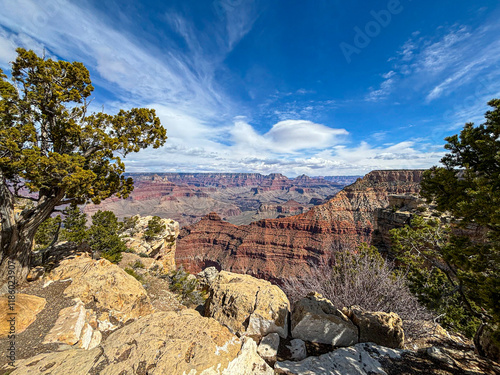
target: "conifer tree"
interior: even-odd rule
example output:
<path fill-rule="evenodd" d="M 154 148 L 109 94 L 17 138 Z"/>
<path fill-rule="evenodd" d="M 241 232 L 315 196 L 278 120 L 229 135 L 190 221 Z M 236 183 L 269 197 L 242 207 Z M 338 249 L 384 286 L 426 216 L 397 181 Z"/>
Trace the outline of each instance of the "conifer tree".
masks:
<path fill-rule="evenodd" d="M 86 225 L 87 217 L 85 213 L 81 211 L 79 207 L 75 205 L 72 205 L 65 208 L 63 212 L 65 216 L 63 223 L 63 228 L 61 231 L 61 239 L 73 242 L 77 244 L 81 244 L 86 239 L 87 235 L 87 230 Z"/>
<path fill-rule="evenodd" d="M 469 323 L 474 321 L 488 322 L 493 325 L 500 323 L 500 240 L 500 99 L 494 99 L 488 103 L 493 109 L 485 114 L 486 122 L 478 126 L 468 122 L 459 134 L 447 138 L 445 148 L 450 151 L 441 161 L 444 166 L 432 168 L 424 173 L 421 193 L 428 201 L 437 204 L 437 210 L 450 214 L 452 218 L 450 229 L 445 236 L 435 237 L 441 227 L 437 223 L 414 221 L 412 226 L 393 232 L 395 243 L 395 249 L 402 251 L 406 258 L 406 264 L 422 268 L 420 288 L 415 284 L 417 293 L 424 294 L 436 305 L 447 303 L 442 293 L 431 293 L 425 290 L 424 285 L 433 287 L 439 285 L 439 280 L 435 278 L 431 284 L 431 274 L 425 276 L 425 270 L 436 269 L 434 276 L 442 279 L 442 290 L 446 289 L 445 284 L 450 284 L 448 297 L 455 296 L 457 302 L 453 307 L 457 308 L 461 306 L 472 318 Z M 496 338 L 500 343 L 500 332 L 496 332 Z"/>
<path fill-rule="evenodd" d="M 121 227 L 121 223 L 119 223 L 114 213 L 110 211 L 102 211 L 98 210 L 92 217 L 92 224 L 87 232 L 87 240 L 92 250 L 104 258 L 114 263 L 118 263 L 122 257 L 121 253 L 126 250 L 126 246 L 119 234 Z"/>
<path fill-rule="evenodd" d="M 17 58 L 12 64 L 10 80 L 0 69 L 0 213 L 1 223 L 0 246 L 0 282 L 6 282 L 9 277 L 19 282 L 23 281 L 29 271 L 34 237 L 39 225 L 48 218 L 57 207 L 91 201 L 97 203 L 112 195 L 127 197 L 133 188 L 133 179 L 124 177 L 125 166 L 120 158 L 150 146 L 157 148 L 165 143 L 166 133 L 153 109 L 137 108 L 121 110 L 115 115 L 101 113 L 88 113 L 88 100 L 93 90 L 88 70 L 80 62 L 56 61 L 37 56 L 34 52 L 19 48 Z M 18 216 L 13 212 L 16 199 L 32 200 L 33 205 L 24 209 Z"/>

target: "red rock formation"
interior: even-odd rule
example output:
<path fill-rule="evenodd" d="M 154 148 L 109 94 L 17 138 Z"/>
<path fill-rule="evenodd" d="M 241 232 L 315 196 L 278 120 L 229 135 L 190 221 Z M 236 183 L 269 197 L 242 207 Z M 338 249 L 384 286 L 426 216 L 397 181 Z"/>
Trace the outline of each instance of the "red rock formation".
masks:
<path fill-rule="evenodd" d="M 375 209 L 387 206 L 389 194 L 418 193 L 422 171 L 410 170 L 394 170 L 392 171 L 374 171 L 347 187 L 326 203 L 315 207 L 303 214 L 279 219 L 266 219 L 246 225 L 238 226 L 222 221 L 217 214 L 211 213 L 195 224 L 183 228 L 179 236 L 176 257 L 177 265 L 181 264 L 191 272 L 198 272 L 205 267 L 214 265 L 219 268 L 238 273 L 246 273 L 270 280 L 278 281 L 282 278 L 307 272 L 310 266 L 326 259 L 330 251 L 346 246 L 355 246 L 362 242 L 370 242 L 373 226 L 373 213 Z"/>
<path fill-rule="evenodd" d="M 313 205 L 307 202 L 312 198 L 323 199 L 328 196 L 339 191 L 341 187 L 336 183 L 320 178 L 310 178 L 306 176 L 301 176 L 295 179 L 290 179 L 280 174 L 263 175 L 256 173 L 163 173 L 159 174 L 146 173 L 142 174 L 133 174 L 135 188 L 128 199 L 124 200 L 114 197 L 105 200 L 99 205 L 87 205 L 84 210 L 90 216 L 98 210 L 111 210 L 120 218 L 137 214 L 144 215 L 157 215 L 161 217 L 175 219 L 182 226 L 194 223 L 210 212 L 215 211 L 232 222 L 239 224 L 246 224 L 259 219 L 294 215 L 305 212 Z M 260 212 L 256 211 L 261 203 L 268 203 L 278 205 L 283 205 L 282 201 L 296 199 L 305 208 L 293 210 L 285 206 L 280 213 L 275 209 L 265 210 Z"/>

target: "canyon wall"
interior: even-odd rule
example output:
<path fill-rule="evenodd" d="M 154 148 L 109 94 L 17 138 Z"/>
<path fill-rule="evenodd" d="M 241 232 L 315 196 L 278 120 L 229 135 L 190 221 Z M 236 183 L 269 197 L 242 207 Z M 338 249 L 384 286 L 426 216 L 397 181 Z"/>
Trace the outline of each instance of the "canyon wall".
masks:
<path fill-rule="evenodd" d="M 305 273 L 312 266 L 326 260 L 330 252 L 341 247 L 353 247 L 363 242 L 370 242 L 373 230 L 374 210 L 388 206 L 388 196 L 394 194 L 413 194 L 418 193 L 423 170 L 389 170 L 371 172 L 351 185 L 345 188 L 325 204 L 313 207 L 307 213 L 278 219 L 265 219 L 246 225 L 237 226 L 224 221 L 215 213 L 210 213 L 197 223 L 184 227 L 179 234 L 176 258 L 177 265 L 181 264 L 191 272 L 197 272 L 208 266 L 215 266 L 219 269 L 248 274 L 278 282 L 287 276 L 295 276 Z"/>
<path fill-rule="evenodd" d="M 134 190 L 126 200 L 112 197 L 98 205 L 88 204 L 84 210 L 90 216 L 98 210 L 111 210 L 120 218 L 135 215 L 155 215 L 165 218 L 171 218 L 179 222 L 181 226 L 195 223 L 212 211 L 216 212 L 223 218 L 236 224 L 247 224 L 260 219 L 294 215 L 305 212 L 319 202 L 335 194 L 346 185 L 346 181 L 354 182 L 353 177 L 330 177 L 330 180 L 320 177 L 313 178 L 303 175 L 293 179 L 279 174 L 262 175 L 257 173 L 144 173 L 126 175 L 134 178 Z"/>

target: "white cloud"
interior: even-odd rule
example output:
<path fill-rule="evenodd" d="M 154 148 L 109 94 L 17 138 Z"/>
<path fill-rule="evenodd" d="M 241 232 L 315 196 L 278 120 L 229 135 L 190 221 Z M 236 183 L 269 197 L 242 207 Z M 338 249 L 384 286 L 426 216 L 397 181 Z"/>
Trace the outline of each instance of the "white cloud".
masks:
<path fill-rule="evenodd" d="M 221 129 L 217 137 L 210 139 L 204 138 L 210 130 L 202 124 L 195 133 L 204 136 L 186 141 L 172 137 L 162 149 L 160 153 L 149 150 L 143 151 L 131 162 L 126 162 L 129 171 L 182 171 L 215 172 L 239 172 L 252 171 L 266 174 L 277 172 L 290 176 L 305 174 L 311 175 L 354 174 L 362 174 L 374 169 L 427 168 L 438 163 L 443 154 L 441 146 L 429 146 L 424 144 L 425 139 L 418 139 L 379 147 L 375 147 L 366 142 L 353 146 L 346 142 L 347 131 L 343 129 L 333 129 L 324 125 L 302 120 L 277 122 L 268 132 L 261 134 L 243 118 L 236 118 L 233 127 Z M 189 128 L 187 132 L 192 133 L 195 128 Z"/>
<path fill-rule="evenodd" d="M 339 143 L 349 133 L 344 129 L 334 129 L 324 125 L 302 120 L 289 120 L 281 121 L 273 125 L 271 129 L 266 133 L 262 135 L 258 134 L 251 125 L 242 120 L 238 120 L 231 131 L 232 139 L 237 148 L 243 147 L 263 151 L 271 151 L 277 153 L 294 153 L 302 150 L 321 149 L 329 147 Z"/>
<path fill-rule="evenodd" d="M 405 97 L 416 96 L 416 100 L 423 98 L 426 104 L 453 94 L 463 99 L 454 106 L 460 107 L 454 120 L 460 120 L 464 117 L 458 115 L 466 108 L 484 108 L 484 97 L 493 98 L 500 89 L 500 40 L 498 36 L 500 25 L 495 18 L 474 29 L 465 26 L 457 25 L 447 28 L 438 28 L 435 35 L 424 35 L 419 32 L 414 32 L 408 40 L 400 47 L 395 56 L 389 59 L 391 68 L 388 72 L 381 74 L 383 80 L 378 88 L 370 87 L 364 100 L 375 102 L 383 100 L 399 92 Z M 465 94 L 461 96 L 456 94 L 461 91 Z"/>
<path fill-rule="evenodd" d="M 387 98 L 391 92 L 396 81 L 393 77 L 395 72 L 391 71 L 382 75 L 385 79 L 380 85 L 379 89 L 371 89 L 365 99 L 366 101 L 376 102 Z"/>
<path fill-rule="evenodd" d="M 147 44 L 131 31 L 124 32 L 104 14 L 99 14 L 82 3 L 57 0 L 46 2 L 31 0 L 0 0 L 0 67 L 13 58 L 13 46 L 32 48 L 40 54 L 44 47 L 50 53 L 66 59 L 80 61 L 100 74 L 92 76 L 93 82 L 113 92 L 116 99 L 92 104 L 98 111 L 100 105 L 105 105 L 106 111 L 135 106 L 145 106 L 156 109 L 169 138 L 164 146 L 158 150 L 148 149 L 130 156 L 125 161 L 129 172 L 150 171 L 254 171 L 264 173 L 279 172 L 292 176 L 304 173 L 312 175 L 361 174 L 373 169 L 387 168 L 427 167 L 439 161 L 438 152 L 421 150 L 417 141 L 379 147 L 364 143 L 354 146 L 348 143 L 348 130 L 325 126 L 313 117 L 315 113 L 332 109 L 339 104 L 331 100 L 320 102 L 296 102 L 292 99 L 280 108 L 271 99 L 266 110 L 278 112 L 281 120 L 267 130 L 258 130 L 243 118 L 236 118 L 232 124 L 229 119 L 242 112 L 224 93 L 215 80 L 215 71 L 229 52 L 250 30 L 256 18 L 251 0 L 218 0 L 221 24 L 214 31 L 214 45 L 209 45 L 181 15 L 172 13 L 165 18 L 189 48 L 180 51 L 169 44 L 169 49 Z M 380 100 L 392 91 L 400 72 L 392 70 L 382 75 L 383 81 L 378 89 L 372 91 L 368 97 L 375 101 Z M 307 90 L 298 90 L 298 95 L 307 96 Z"/>
<path fill-rule="evenodd" d="M 106 16 L 66 0 L 55 0 L 46 4 L 32 0 L 21 0 L 15 3 L 7 0 L 0 0 L 0 24 L 13 31 L 7 36 L 17 44 L 29 48 L 39 45 L 43 46 L 60 57 L 84 62 L 85 65 L 96 70 L 99 74 L 92 77 L 94 82 L 110 89 L 124 101 L 139 105 L 154 102 L 159 102 L 175 106 L 197 117 L 209 117 L 230 106 L 230 100 L 222 95 L 214 79 L 214 70 L 217 66 L 211 59 L 221 60 L 223 56 L 201 55 L 196 46 L 196 41 L 189 35 L 187 23 L 178 17 L 179 29 L 183 31 L 194 47 L 187 53 L 145 44 L 133 34 L 117 30 Z M 1 63 L 5 64 L 8 57 L 0 56 Z M 222 54 L 227 53 L 227 49 L 215 51 Z"/>

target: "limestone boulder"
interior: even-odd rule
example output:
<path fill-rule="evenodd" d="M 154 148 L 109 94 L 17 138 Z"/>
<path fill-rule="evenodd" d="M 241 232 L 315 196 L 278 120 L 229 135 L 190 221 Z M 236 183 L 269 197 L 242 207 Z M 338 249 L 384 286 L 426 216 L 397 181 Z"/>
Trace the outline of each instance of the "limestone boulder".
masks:
<path fill-rule="evenodd" d="M 71 279 L 72 283 L 65 289 L 64 294 L 69 297 L 81 299 L 84 304 L 94 302 L 99 309 L 106 310 L 119 321 L 125 322 L 152 313 L 153 309 L 148 296 L 140 282 L 116 265 L 104 259 L 94 260 L 86 255 L 76 256 L 76 257 L 64 260 L 48 276 L 49 281 L 66 280 Z"/>
<path fill-rule="evenodd" d="M 349 346 L 358 343 L 358 328 L 339 310 L 327 299 L 317 293 L 311 293 L 294 304 L 292 312 L 292 337 L 307 341 L 319 343 L 328 344 L 335 346 Z"/>
<path fill-rule="evenodd" d="M 8 336 L 11 329 L 11 323 L 15 323 L 15 334 L 18 334 L 24 331 L 36 320 L 37 314 L 43 310 L 46 304 L 46 299 L 32 295 L 19 293 L 14 295 L 6 294 L 0 296 L 0 338 Z"/>
<path fill-rule="evenodd" d="M 140 319 L 112 333 L 107 339 L 102 346 L 104 354 L 96 364 L 96 368 L 101 368 L 100 375 L 127 373 L 175 374 L 199 374 L 205 371 L 227 368 L 230 362 L 237 357 L 242 345 L 241 341 L 213 319 L 201 317 L 197 311 L 187 309 L 179 312 L 167 312 L 155 313 Z"/>
<path fill-rule="evenodd" d="M 357 306 L 343 309 L 344 312 L 359 329 L 359 342 L 372 342 L 384 346 L 392 348 L 404 348 L 404 336 L 403 323 L 401 319 L 396 313 L 374 312 L 367 311 Z"/>
<path fill-rule="evenodd" d="M 345 348 L 341 348 L 326 354 L 321 355 L 317 357 L 313 356 L 298 362 L 289 361 L 277 362 L 275 366 L 275 373 L 279 374 L 296 375 L 387 375 L 387 373 L 379 360 L 384 357 L 393 360 L 401 358 L 403 351 L 384 347 L 371 343 L 360 343 L 353 346 Z"/>
<path fill-rule="evenodd" d="M 246 338 L 241 350 L 236 359 L 230 362 L 227 368 L 222 373 L 222 375 L 273 375 L 274 371 L 259 355 L 257 352 L 257 346 L 254 340 L 250 338 Z"/>
<path fill-rule="evenodd" d="M 15 365 L 16 369 L 9 375 L 36 375 L 40 374 L 49 375 L 88 375 L 95 363 L 101 356 L 101 351 L 98 347 L 91 350 L 73 349 L 49 353 L 43 353 L 27 359 L 16 361 Z"/>
<path fill-rule="evenodd" d="M 66 344 L 85 349 L 91 349 L 97 346 L 101 341 L 102 335 L 98 328 L 95 311 L 85 309 L 82 301 L 78 299 L 76 305 L 62 309 L 59 314 L 57 321 L 49 332 L 45 337 L 43 342 L 44 344 L 55 343 Z"/>
<path fill-rule="evenodd" d="M 288 348 L 290 352 L 290 356 L 293 361 L 299 361 L 305 359 L 307 356 L 307 349 L 304 341 L 299 339 L 294 339 L 290 341 L 290 345 L 287 345 L 287 349 Z"/>
<path fill-rule="evenodd" d="M 270 333 L 278 333 L 281 337 L 286 338 L 288 329 L 288 317 L 290 306 L 288 299 L 281 289 L 267 281 L 258 279 L 248 275 L 244 275 L 221 271 L 210 284 L 210 294 L 205 306 L 205 316 L 212 317 L 238 335 L 265 336 Z"/>
<path fill-rule="evenodd" d="M 135 227 L 124 232 L 124 240 L 128 248 L 132 249 L 136 254 L 144 253 L 155 260 L 162 267 L 165 272 L 169 272 L 176 269 L 175 258 L 176 244 L 176 240 L 179 234 L 179 223 L 170 219 L 161 219 L 161 223 L 165 225 L 165 229 L 153 238 L 145 239 L 144 234 L 148 226 L 148 223 L 154 216 L 142 216 L 136 215 L 137 221 Z"/>
<path fill-rule="evenodd" d="M 419 333 L 414 335 L 408 336 L 405 335 L 405 348 L 407 348 L 415 351 L 433 346 L 449 346 L 466 348 L 468 350 L 473 350 L 474 346 L 473 341 L 459 333 L 446 330 L 436 322 L 423 320 L 402 321 L 404 325 L 408 324 L 414 332 Z"/>
<path fill-rule="evenodd" d="M 262 338 L 259 344 L 258 349 L 258 354 L 263 358 L 268 360 L 275 361 L 277 356 L 278 351 L 280 342 L 280 336 L 276 333 L 272 333 Z"/>

